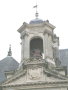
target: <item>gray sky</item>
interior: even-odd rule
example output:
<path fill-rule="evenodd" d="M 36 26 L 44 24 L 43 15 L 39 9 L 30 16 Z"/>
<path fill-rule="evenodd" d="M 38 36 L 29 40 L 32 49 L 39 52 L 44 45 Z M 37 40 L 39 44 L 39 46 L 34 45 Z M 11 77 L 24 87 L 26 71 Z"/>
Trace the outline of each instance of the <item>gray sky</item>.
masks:
<path fill-rule="evenodd" d="M 12 48 L 12 55 L 19 63 L 21 59 L 20 56 L 21 58 L 21 49 L 20 42 L 21 42 L 19 33 L 17 31 L 18 28 L 22 25 L 24 21 L 28 23 L 29 23 L 29 21 L 35 18 L 35 9 L 33 9 L 33 6 L 36 5 L 36 0 L 0 0 L 0 60 L 6 57 L 7 55 L 8 50 L 9 48 L 9 44 L 11 44 Z M 58 37 L 59 35 L 60 41 L 60 48 L 65 49 L 67 49 L 68 47 L 68 0 L 37 0 L 38 6 L 39 18 L 43 20 L 47 20 L 48 19 L 50 23 L 54 25 L 55 27 L 56 25 L 56 29 L 54 30 L 57 35 Z"/>

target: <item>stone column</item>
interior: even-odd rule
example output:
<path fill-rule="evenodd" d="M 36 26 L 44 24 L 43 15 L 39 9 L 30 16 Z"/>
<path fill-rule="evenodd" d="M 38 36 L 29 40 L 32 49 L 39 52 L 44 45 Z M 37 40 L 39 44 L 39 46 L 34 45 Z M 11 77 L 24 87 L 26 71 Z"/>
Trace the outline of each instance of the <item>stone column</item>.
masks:
<path fill-rule="evenodd" d="M 21 49 L 21 60 L 22 62 L 24 58 L 25 59 L 29 58 L 29 36 L 26 32 L 23 36 L 22 34 L 21 40 L 22 38 Z"/>
<path fill-rule="evenodd" d="M 24 59 L 28 59 L 29 57 L 29 39 L 28 34 L 26 34 L 24 40 Z"/>
<path fill-rule="evenodd" d="M 24 55 L 24 38 L 22 38 L 21 47 L 21 63 L 23 61 Z"/>
<path fill-rule="evenodd" d="M 48 63 L 48 67 L 51 68 L 51 67 L 55 66 L 55 62 L 54 61 L 53 56 L 52 43 L 52 36 L 48 33 L 44 33 L 44 44 L 43 42 L 44 46 L 44 58 Z"/>
<path fill-rule="evenodd" d="M 48 48 L 49 56 L 52 60 L 53 58 L 53 54 L 52 43 L 52 36 L 50 34 L 48 37 Z"/>
<path fill-rule="evenodd" d="M 48 34 L 46 33 L 44 33 L 44 38 L 43 43 L 44 47 L 43 45 L 44 49 L 43 47 L 44 53 L 44 60 L 47 56 L 48 58 Z"/>

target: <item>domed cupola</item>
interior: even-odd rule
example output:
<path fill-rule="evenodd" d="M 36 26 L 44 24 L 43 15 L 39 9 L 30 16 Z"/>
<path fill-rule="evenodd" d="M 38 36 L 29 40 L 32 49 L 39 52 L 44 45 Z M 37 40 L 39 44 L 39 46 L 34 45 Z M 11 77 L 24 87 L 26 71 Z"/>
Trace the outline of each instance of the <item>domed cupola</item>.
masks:
<path fill-rule="evenodd" d="M 29 24 L 38 24 L 43 23 L 43 20 L 42 20 L 38 18 L 31 20 Z"/>

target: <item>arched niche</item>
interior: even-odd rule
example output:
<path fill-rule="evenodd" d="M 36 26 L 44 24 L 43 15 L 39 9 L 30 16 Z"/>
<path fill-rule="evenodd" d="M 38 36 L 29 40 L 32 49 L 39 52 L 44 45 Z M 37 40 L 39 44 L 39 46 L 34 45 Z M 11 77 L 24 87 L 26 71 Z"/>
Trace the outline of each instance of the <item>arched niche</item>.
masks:
<path fill-rule="evenodd" d="M 42 57 L 43 49 L 43 42 L 42 38 L 38 37 L 35 37 L 31 39 L 30 44 L 30 57 L 34 57 L 33 56 L 34 51 L 36 55 L 39 56 L 39 53 Z"/>

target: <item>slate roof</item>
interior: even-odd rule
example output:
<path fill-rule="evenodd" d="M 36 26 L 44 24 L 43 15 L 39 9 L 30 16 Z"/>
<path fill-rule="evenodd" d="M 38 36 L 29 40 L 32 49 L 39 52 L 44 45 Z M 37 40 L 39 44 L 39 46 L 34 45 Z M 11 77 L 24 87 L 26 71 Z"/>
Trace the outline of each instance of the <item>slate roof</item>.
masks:
<path fill-rule="evenodd" d="M 0 61 L 0 82 L 4 82 L 2 81 L 6 80 L 5 73 L 3 72 L 8 71 L 16 70 L 18 68 L 19 64 L 12 56 L 7 56 L 7 57 Z"/>
<path fill-rule="evenodd" d="M 37 18 L 32 20 L 31 19 L 30 24 L 38 24 L 43 22 L 44 21 L 38 18 Z"/>
<path fill-rule="evenodd" d="M 61 62 L 61 66 L 67 66 L 67 74 L 68 72 L 68 49 L 62 49 L 60 50 L 59 51 L 59 57 Z"/>

